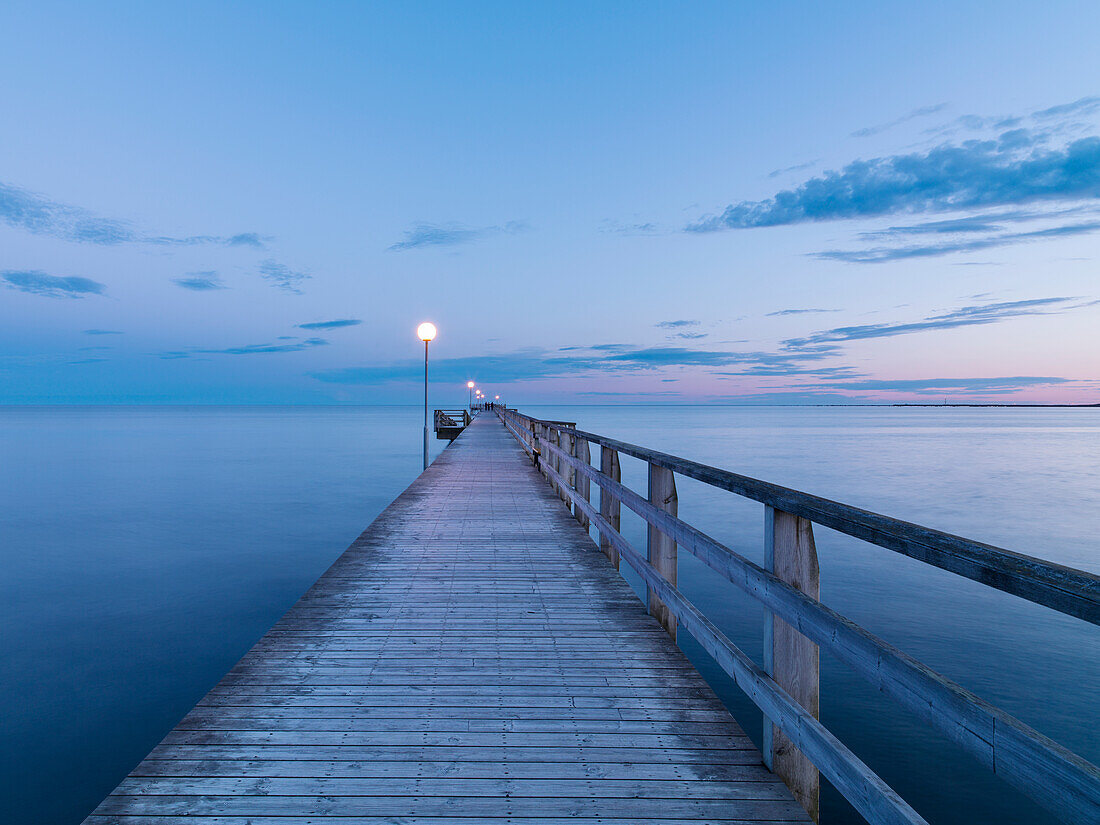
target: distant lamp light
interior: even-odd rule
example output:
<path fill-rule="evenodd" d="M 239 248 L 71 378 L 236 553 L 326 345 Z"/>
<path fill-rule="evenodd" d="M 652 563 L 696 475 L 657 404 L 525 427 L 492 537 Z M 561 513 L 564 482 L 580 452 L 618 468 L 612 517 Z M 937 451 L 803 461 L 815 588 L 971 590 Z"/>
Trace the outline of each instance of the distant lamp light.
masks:
<path fill-rule="evenodd" d="M 426 322 L 419 325 L 417 329 L 417 335 L 419 339 L 425 342 L 430 342 L 436 337 L 437 331 L 435 325 L 429 322 Z"/>

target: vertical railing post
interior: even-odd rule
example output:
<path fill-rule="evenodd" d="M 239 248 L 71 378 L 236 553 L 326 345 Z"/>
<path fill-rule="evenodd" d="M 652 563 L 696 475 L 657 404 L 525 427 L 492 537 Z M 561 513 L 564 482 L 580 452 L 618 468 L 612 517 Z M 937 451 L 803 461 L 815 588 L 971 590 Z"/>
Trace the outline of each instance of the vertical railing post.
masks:
<path fill-rule="evenodd" d="M 552 427 L 551 434 L 551 438 L 558 449 L 562 449 L 562 436 L 560 427 Z M 553 468 L 558 477 L 561 478 L 561 460 L 560 453 L 555 452 L 553 456 Z M 555 484 L 559 497 L 564 501 L 568 502 L 568 499 L 565 487 L 555 482 Z"/>
<path fill-rule="evenodd" d="M 586 502 L 590 502 L 590 478 L 586 474 L 574 469 L 574 487 L 577 491 L 578 496 Z M 586 438 L 575 437 L 575 444 L 574 455 L 579 461 L 590 465 L 591 461 L 590 446 Z M 575 506 L 574 513 L 577 520 L 586 531 L 590 528 L 590 520 L 581 508 Z"/>
<path fill-rule="evenodd" d="M 647 549 L 648 561 L 669 583 L 675 586 L 677 579 L 677 549 L 675 541 L 653 525 L 649 523 Z M 671 515 L 676 516 L 678 504 L 674 475 L 671 470 L 656 465 L 651 462 L 649 466 L 649 503 Z M 669 609 L 652 590 L 647 588 L 647 600 L 648 612 L 656 618 L 675 640 L 676 636 L 676 621 Z"/>
<path fill-rule="evenodd" d="M 573 491 L 577 490 L 577 476 L 579 475 L 573 464 L 566 462 L 567 466 L 566 471 L 566 478 L 569 489 Z M 576 458 L 576 445 L 577 440 L 574 433 L 566 433 L 567 449 L 568 455 L 572 458 Z M 574 506 L 572 497 L 568 497 L 566 502 L 569 509 L 575 514 L 580 510 Z"/>
<path fill-rule="evenodd" d="M 819 648 L 784 621 L 765 610 L 764 647 L 764 669 L 779 685 L 815 717 L 819 718 L 820 691 L 819 676 Z M 764 567 L 783 581 L 816 600 L 820 595 L 820 574 L 811 521 L 765 506 Z M 799 803 L 805 808 L 815 822 L 819 821 L 820 778 L 818 770 L 770 719 L 764 718 L 763 755 L 767 766 L 786 783 Z"/>
<path fill-rule="evenodd" d="M 606 488 L 600 487 L 600 514 L 617 533 L 620 528 L 620 522 L 621 504 L 618 498 L 613 496 Z M 621 482 L 621 475 L 618 452 L 606 446 L 601 446 L 601 472 L 616 482 Z M 619 569 L 619 554 L 617 549 L 612 545 L 608 536 L 601 531 L 600 536 L 600 548 L 614 565 L 615 569 Z"/>

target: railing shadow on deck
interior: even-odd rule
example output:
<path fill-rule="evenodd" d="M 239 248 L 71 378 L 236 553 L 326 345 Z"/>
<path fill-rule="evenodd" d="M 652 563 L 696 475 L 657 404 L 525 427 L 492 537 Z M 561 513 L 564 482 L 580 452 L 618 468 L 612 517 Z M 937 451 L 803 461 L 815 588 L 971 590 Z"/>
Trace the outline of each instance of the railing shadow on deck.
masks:
<path fill-rule="evenodd" d="M 1067 823 L 1100 823 L 1100 769 L 818 601 L 818 567 L 812 527 L 816 523 L 1097 625 L 1100 621 L 1100 576 L 891 518 L 787 488 L 577 429 L 571 422 L 551 422 L 498 407 L 497 413 L 584 528 L 597 527 L 600 547 L 617 568 L 624 558 L 646 583 L 648 611 L 675 637 L 677 625 L 684 627 L 765 714 L 764 760 L 788 785 L 801 804 L 818 819 L 819 770 L 869 823 L 922 823 L 926 821 L 818 721 L 820 645 L 884 693 L 953 740 L 990 769 Z M 765 606 L 765 668 L 759 667 L 676 589 L 676 549 L 681 546 Z M 761 567 L 678 518 L 675 478 L 678 474 L 762 503 L 765 509 L 765 567 Z M 620 453 L 644 460 L 649 466 L 649 493 L 644 496 L 621 484 Z M 646 553 L 633 548 L 618 531 L 623 503 L 649 525 Z M 591 444 L 600 448 L 600 470 L 591 465 Z M 601 490 L 598 510 L 591 502 L 591 483 Z"/>

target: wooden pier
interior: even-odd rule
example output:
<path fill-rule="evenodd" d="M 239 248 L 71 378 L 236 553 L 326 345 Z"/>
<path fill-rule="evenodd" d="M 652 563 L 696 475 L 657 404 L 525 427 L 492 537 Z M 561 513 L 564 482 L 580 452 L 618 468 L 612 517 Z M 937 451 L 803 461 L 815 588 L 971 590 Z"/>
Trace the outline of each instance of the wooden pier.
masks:
<path fill-rule="evenodd" d="M 172 822 L 300 825 L 353 818 L 358 823 L 556 822 L 584 818 L 606 823 L 809 822 L 808 817 L 699 675 L 546 483 L 496 416 L 484 412 L 384 513 L 86 820 L 88 824 Z"/>
<path fill-rule="evenodd" d="M 481 412 L 453 442 L 85 821 L 93 825 L 186 821 L 214 825 L 303 825 L 329 822 L 455 825 L 474 822 L 553 823 L 579 819 L 601 824 L 809 822 L 818 818 L 819 771 L 871 824 L 918 825 L 926 821 L 819 721 L 819 646 L 974 757 L 976 770 L 989 769 L 1068 823 L 1100 823 L 1100 769 L 820 603 L 813 525 L 823 526 L 1100 626 L 1100 577 L 595 434 L 567 422 L 545 421 L 502 408 Z M 764 605 L 766 618 L 763 667 L 754 662 L 676 588 L 677 549 L 685 550 Z M 765 562 L 763 568 L 679 519 L 675 477 L 687 477 L 763 504 Z M 674 642 L 678 628 L 692 635 L 765 715 L 764 753 L 758 752 Z M 646 548 L 634 548 L 618 530 L 623 505 L 649 524 Z M 648 465 L 648 489 L 644 495 L 621 484 L 620 459 Z M 622 561 L 637 571 L 648 591 L 643 605 L 618 573 Z"/>

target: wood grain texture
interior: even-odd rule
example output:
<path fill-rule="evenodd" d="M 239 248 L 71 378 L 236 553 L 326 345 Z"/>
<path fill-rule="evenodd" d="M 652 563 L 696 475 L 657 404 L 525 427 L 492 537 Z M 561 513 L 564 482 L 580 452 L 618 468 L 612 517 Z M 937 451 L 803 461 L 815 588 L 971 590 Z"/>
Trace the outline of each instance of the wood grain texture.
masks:
<path fill-rule="evenodd" d="M 1092 623 L 1100 625 L 1100 575 L 975 541 L 736 473 L 572 427 L 575 434 L 591 442 L 663 467 L 681 475 L 762 503 L 868 542 Z M 538 419 L 525 418 L 528 424 Z"/>
<path fill-rule="evenodd" d="M 647 524 L 647 560 L 673 587 L 677 582 L 677 552 L 675 540 L 655 525 Z M 678 500 L 674 475 L 672 471 L 651 463 L 648 468 L 648 501 L 656 509 L 675 518 L 678 511 Z M 676 619 L 653 588 L 648 588 L 647 593 L 648 610 L 669 633 L 672 639 L 676 639 Z"/>
<path fill-rule="evenodd" d="M 620 530 L 621 510 L 621 503 L 606 487 L 600 487 L 600 514 L 616 533 Z M 620 482 L 621 474 L 618 453 L 610 448 L 601 446 L 601 474 L 615 482 Z M 619 569 L 619 557 L 618 552 L 605 532 L 601 531 L 599 540 L 601 549 L 611 562 L 615 569 Z"/>
<path fill-rule="evenodd" d="M 591 480 L 587 475 L 578 471 L 574 471 L 574 487 L 580 497 L 587 501 L 591 501 Z M 590 445 L 586 439 L 578 438 L 575 443 L 574 455 L 582 465 L 590 465 L 591 461 Z M 576 509 L 575 516 L 587 534 L 591 522 L 582 510 Z"/>
<path fill-rule="evenodd" d="M 187 821 L 221 825 L 322 823 L 452 823 L 521 821 L 535 825 L 587 819 L 604 823 L 809 822 L 804 812 L 706 684 L 559 500 L 561 459 L 544 452 L 550 486 L 495 416 L 481 414 L 382 515 L 88 818 L 89 825 Z M 585 501 L 580 513 L 590 519 L 593 508 Z"/>
<path fill-rule="evenodd" d="M 1074 753 L 879 638 L 817 600 L 810 597 L 690 525 L 652 505 L 647 499 L 593 468 L 581 468 L 602 490 L 606 491 L 724 577 L 756 599 L 806 637 L 823 646 L 883 692 L 965 748 L 977 760 L 1067 822 L 1095 821 L 1100 825 L 1100 769 Z M 593 520 L 601 533 L 608 523 L 601 518 Z"/>
<path fill-rule="evenodd" d="M 820 718 L 820 648 L 789 624 L 768 611 L 765 615 L 764 642 L 764 669 L 786 692 L 815 718 Z M 782 581 L 816 601 L 820 596 L 820 572 L 811 521 L 765 506 L 764 552 L 765 568 Z M 820 779 L 818 770 L 778 726 L 765 719 L 763 745 L 764 762 L 785 782 L 816 823 L 820 820 Z"/>
<path fill-rule="evenodd" d="M 780 687 L 652 566 L 645 557 L 616 532 L 612 532 L 597 511 L 588 502 L 576 501 L 577 505 L 586 510 L 598 529 L 606 531 L 623 559 L 637 572 L 648 588 L 656 592 L 678 621 L 765 714 L 776 722 L 866 820 L 874 825 L 929 825 L 904 800 L 813 716 Z M 561 478 L 551 471 L 551 482 Z"/>

